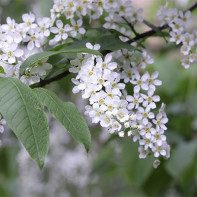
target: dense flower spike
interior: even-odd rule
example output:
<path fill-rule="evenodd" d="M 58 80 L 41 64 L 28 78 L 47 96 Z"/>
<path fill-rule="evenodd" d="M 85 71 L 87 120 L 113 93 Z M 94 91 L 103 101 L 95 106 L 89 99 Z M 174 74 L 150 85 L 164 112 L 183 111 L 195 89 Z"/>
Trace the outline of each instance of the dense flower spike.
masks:
<path fill-rule="evenodd" d="M 129 64 L 123 60 L 118 62 L 114 57 L 116 57 L 114 53 L 110 53 L 102 60 L 101 56 L 97 56 L 86 54 L 79 56 L 72 62 L 75 67 L 77 62 L 81 62 L 76 69 L 70 68 L 70 72 L 78 71 L 76 77 L 73 81 L 75 85 L 73 89 L 74 93 L 82 92 L 82 98 L 89 99 L 90 105 L 87 105 L 85 113 L 91 117 L 94 124 L 100 122 L 100 126 L 108 128 L 110 133 L 118 133 L 120 137 L 124 137 L 125 135 L 132 136 L 134 141 L 138 141 L 140 146 L 139 149 L 140 154 L 139 157 L 144 158 L 152 151 L 154 152 L 154 156 L 157 158 L 161 155 L 169 159 L 170 146 L 167 143 L 164 133 L 166 129 L 165 123 L 169 122 L 164 111 L 164 103 L 157 114 L 153 113 L 153 111 L 156 107 L 156 103 L 160 101 L 160 96 L 154 95 L 156 88 L 156 86 L 161 85 L 161 81 L 157 79 L 158 75 L 158 72 L 154 72 L 151 76 L 147 71 L 143 75 L 137 70 L 142 70 L 147 66 L 136 66 L 134 61 Z M 125 83 L 131 83 L 133 86 L 134 95 L 132 96 L 127 94 L 125 90 Z M 124 83 L 125 75 L 127 68 L 134 69 L 130 71 L 130 75 L 126 75 L 129 79 Z M 85 46 L 92 48 L 96 48 L 89 43 Z M 142 60 L 144 57 L 143 53 L 141 53 Z M 118 64 L 121 64 L 120 69 Z M 122 53 L 120 50 L 118 53 Z"/>
<path fill-rule="evenodd" d="M 118 133 L 120 137 L 129 136 L 133 136 L 133 141 L 138 141 L 139 145 L 139 157 L 144 158 L 152 151 L 155 157 L 163 156 L 168 159 L 170 155 L 170 147 L 166 141 L 165 132 L 167 129 L 166 125 L 168 119 L 164 111 L 165 105 L 163 104 L 157 113 L 157 103 L 160 102 L 160 98 L 155 92 L 157 87 L 163 83 L 158 78 L 159 72 L 150 73 L 145 70 L 147 65 L 152 64 L 154 61 L 144 48 L 142 48 L 136 43 L 132 42 L 132 46 L 136 48 L 135 52 L 124 49 L 109 53 L 103 58 L 99 56 L 87 54 L 78 54 L 76 59 L 70 61 L 71 65 L 70 72 L 76 73 L 76 78 L 72 80 L 75 85 L 73 89 L 74 93 L 82 92 L 82 99 L 88 99 L 90 104 L 86 106 L 86 114 L 91 117 L 93 123 L 100 123 L 101 127 L 107 127 L 110 133 Z M 45 59 L 39 62 L 32 67 L 26 69 L 23 75 L 19 74 L 20 65 L 30 56 L 36 53 L 44 51 L 44 47 L 49 45 L 53 47 L 71 40 L 82 39 L 87 30 L 83 27 L 84 16 L 89 17 L 89 24 L 93 20 L 98 19 L 105 14 L 104 21 L 101 25 L 106 29 L 113 29 L 121 33 L 119 37 L 124 43 L 128 41 L 134 36 L 138 35 L 134 28 L 136 24 L 143 21 L 141 15 L 142 9 L 135 10 L 130 0 L 123 1 L 119 0 L 54 0 L 54 4 L 51 10 L 51 16 L 37 19 L 31 12 L 27 13 L 22 16 L 22 23 L 18 23 L 9 17 L 7 19 L 7 24 L 0 25 L 0 61 L 5 73 L 1 73 L 0 76 L 18 78 L 24 83 L 29 86 L 40 81 L 40 79 L 44 78 L 52 67 Z M 170 42 L 174 42 L 181 45 L 181 53 L 186 56 L 181 62 L 186 69 L 197 60 L 196 45 L 197 47 L 197 31 L 195 30 L 191 33 L 185 32 L 192 20 L 190 11 L 182 12 L 174 8 L 167 9 L 167 5 L 161 6 L 157 14 L 159 20 L 170 27 Z M 100 44 L 93 45 L 87 42 L 86 47 L 90 49 L 100 50 Z M 133 95 L 128 95 L 125 89 L 127 84 L 131 84 Z M 5 120 L 1 119 L 1 131 L 2 133 Z M 159 165 L 159 160 L 155 160 L 154 167 Z"/>
<path fill-rule="evenodd" d="M 180 52 L 186 57 L 181 60 L 182 64 L 183 67 L 187 69 L 193 64 L 197 62 L 197 31 L 193 30 L 191 33 L 187 32 L 189 28 L 193 21 L 191 16 L 191 12 L 189 11 L 184 12 L 177 10 L 179 9 L 173 8 L 167 9 L 168 3 L 166 3 L 165 6 L 160 6 L 160 8 L 157 13 L 157 16 L 159 20 L 163 21 L 162 25 L 163 24 L 165 23 L 169 25 L 170 29 L 170 33 L 169 31 L 170 37 L 170 42 L 174 42 L 178 45 L 181 45 Z"/>

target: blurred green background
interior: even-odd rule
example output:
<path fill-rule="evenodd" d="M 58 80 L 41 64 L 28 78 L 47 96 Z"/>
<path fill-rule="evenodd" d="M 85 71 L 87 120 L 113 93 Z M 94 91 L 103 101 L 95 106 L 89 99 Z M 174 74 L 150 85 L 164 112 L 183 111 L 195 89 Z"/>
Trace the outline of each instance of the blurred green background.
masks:
<path fill-rule="evenodd" d="M 133 143 L 132 139 L 118 138 L 108 140 L 108 135 L 98 127 L 90 125 L 93 140 L 92 145 L 91 156 L 87 156 L 85 152 L 80 153 L 75 162 L 71 159 L 75 152 L 63 162 L 63 157 L 60 153 L 66 154 L 66 151 L 78 151 L 77 144 L 72 140 L 66 143 L 66 139 L 62 142 L 61 150 L 54 144 L 51 149 L 49 158 L 45 168 L 42 173 L 28 156 L 21 156 L 20 145 L 12 133 L 8 131 L 0 135 L 2 142 L 0 149 L 0 197 L 43 197 L 47 196 L 65 197 L 69 196 L 74 197 L 98 196 L 107 197 L 158 197 L 162 196 L 169 197 L 193 197 L 197 196 L 197 65 L 193 65 L 190 69 L 186 70 L 180 65 L 180 59 L 179 50 L 170 44 L 166 45 L 162 39 L 154 39 L 152 38 L 147 40 L 148 49 L 155 59 L 154 65 L 149 67 L 150 71 L 157 70 L 160 72 L 159 78 L 163 81 L 162 87 L 158 88 L 157 94 L 160 95 L 161 99 L 167 106 L 166 111 L 169 119 L 168 128 L 166 133 L 168 141 L 172 148 L 171 153 L 171 157 L 168 161 L 163 160 L 157 170 L 152 167 L 153 159 L 151 156 L 144 160 L 138 159 L 137 144 Z M 49 10 L 52 5 L 52 0 L 0 0 L 1 14 L 1 23 L 5 22 L 6 16 L 10 16 L 20 23 L 22 14 L 31 10 L 38 16 L 49 16 Z M 84 105 L 78 96 L 72 95 L 71 90 L 73 86 L 70 80 L 72 75 L 60 81 L 52 84 L 48 87 L 53 90 L 64 100 L 71 100 L 80 106 Z M 86 170 L 87 176 L 82 187 L 77 184 L 79 177 L 75 177 L 75 182 L 66 180 L 72 180 L 73 176 L 69 179 L 67 174 L 62 174 L 57 178 L 58 170 L 64 171 L 61 167 L 70 171 L 77 162 L 79 166 L 76 172 L 80 174 L 81 170 L 80 165 L 91 165 Z M 150 2 L 146 8 L 146 13 L 147 19 L 154 20 L 160 1 L 154 1 Z M 53 120 L 51 122 L 51 130 L 57 131 L 52 137 L 56 134 L 62 136 L 58 132 L 63 129 L 53 129 L 57 122 Z M 178 1 L 186 4 L 182 5 L 181 9 L 191 6 L 194 1 Z M 39 188 L 38 181 L 44 185 L 48 184 L 48 188 Z M 180 5 L 176 2 L 170 1 L 172 5 Z M 51 191 L 49 187 L 56 188 L 55 191 Z M 196 17 L 197 11 L 192 14 Z M 29 175 L 28 180 L 23 178 Z M 88 158 L 85 162 L 83 158 Z M 46 190 L 50 191 L 48 194 Z"/>

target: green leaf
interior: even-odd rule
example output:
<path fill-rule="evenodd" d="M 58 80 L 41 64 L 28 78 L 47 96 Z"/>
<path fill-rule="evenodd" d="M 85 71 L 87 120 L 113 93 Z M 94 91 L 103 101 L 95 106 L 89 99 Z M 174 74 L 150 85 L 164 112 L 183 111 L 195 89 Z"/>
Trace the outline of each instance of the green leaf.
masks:
<path fill-rule="evenodd" d="M 144 19 L 143 22 L 145 24 L 153 30 L 160 36 L 164 38 L 163 39 L 167 42 L 166 43 L 168 42 L 165 37 L 165 36 L 161 30 L 157 27 L 151 23 L 147 21 Z"/>
<path fill-rule="evenodd" d="M 0 67 L 0 72 L 1 74 L 5 74 L 4 68 L 1 66 Z"/>
<path fill-rule="evenodd" d="M 101 51 L 103 50 L 107 50 L 116 51 L 122 49 L 127 49 L 131 51 L 136 50 L 138 50 L 135 47 L 125 42 L 123 42 L 119 39 L 117 35 L 108 35 L 100 37 L 97 41 L 97 43 L 101 45 Z"/>
<path fill-rule="evenodd" d="M 10 127 L 24 146 L 29 153 L 32 158 L 36 161 L 40 168 L 42 168 L 44 164 L 44 160 L 48 153 L 49 143 L 49 130 L 48 123 L 46 115 L 43 111 L 39 101 L 30 88 L 23 84 L 20 80 L 12 78 L 0 78 L 0 111 Z"/>
<path fill-rule="evenodd" d="M 41 88 L 36 88 L 38 89 L 34 89 L 34 91 L 37 95 L 40 100 L 40 102 L 49 109 L 50 113 L 62 124 L 76 141 L 80 143 L 84 144 L 85 147 L 87 151 L 89 151 L 91 142 L 91 136 L 87 124 L 85 120 L 76 107 L 73 103 L 69 102 L 64 102 L 59 99 L 56 94 L 49 90 Z"/>
<path fill-rule="evenodd" d="M 56 76 L 60 74 L 66 72 L 64 71 L 70 70 L 68 69 L 72 66 L 70 64 L 66 65 L 64 64 L 62 65 L 54 66 L 46 77 L 45 79 L 48 79 Z"/>
<path fill-rule="evenodd" d="M 24 74 L 25 70 L 29 67 L 31 67 L 38 62 L 46 58 L 48 58 L 52 56 L 61 54 L 66 53 L 88 53 L 96 55 L 98 55 L 102 56 L 102 54 L 98 51 L 85 48 L 76 48 L 74 49 L 70 49 L 66 50 L 66 49 L 62 51 L 47 51 L 35 54 L 26 59 L 23 63 L 20 68 L 20 73 L 21 75 Z"/>
<path fill-rule="evenodd" d="M 176 178 L 180 177 L 181 173 L 189 166 L 195 157 L 195 156 L 197 149 L 197 143 L 195 142 L 191 142 L 187 143 L 184 143 L 179 145 L 175 150 L 171 156 L 170 160 L 166 162 L 166 164 L 165 166 L 167 171 L 175 178 Z"/>
<path fill-rule="evenodd" d="M 139 187 L 143 185 L 143 184 L 148 178 L 153 170 L 153 163 L 154 159 L 153 156 L 150 156 L 145 159 L 139 159 L 138 144 L 133 142 L 132 140 L 127 140 L 124 145 L 123 147 L 123 151 L 122 152 L 125 169 L 125 174 L 130 182 L 135 185 Z M 128 150 L 132 150 L 132 154 L 128 151 Z"/>

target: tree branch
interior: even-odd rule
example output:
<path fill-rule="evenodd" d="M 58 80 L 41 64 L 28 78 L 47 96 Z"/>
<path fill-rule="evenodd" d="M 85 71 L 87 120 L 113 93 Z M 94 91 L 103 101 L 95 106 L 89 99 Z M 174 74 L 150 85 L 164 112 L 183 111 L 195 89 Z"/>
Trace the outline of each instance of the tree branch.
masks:
<path fill-rule="evenodd" d="M 51 83 L 52 82 L 59 80 L 67 76 L 68 74 L 69 76 L 69 71 L 66 71 L 56 76 L 49 79 L 43 80 L 41 80 L 37 87 L 42 87 L 46 85 Z M 152 29 L 153 30 L 150 30 L 141 34 L 138 34 L 134 29 L 134 32 L 136 35 L 134 38 L 126 42 L 130 44 L 131 43 L 146 37 L 154 35 L 156 32 L 156 31 Z M 184 13 L 188 11 L 194 11 L 197 7 L 197 1 L 196 3 L 186 10 L 185 9 Z M 163 30 L 168 28 L 169 26 L 166 24 L 162 25 L 164 26 L 156 27 L 160 30 Z M 100 52 L 104 55 L 108 54 L 109 53 L 113 51 L 107 50 Z"/>
<path fill-rule="evenodd" d="M 195 5 L 193 5 L 188 9 L 184 11 L 184 13 L 188 11 L 192 11 L 191 12 L 197 8 L 197 2 L 195 3 L 193 4 Z"/>
<path fill-rule="evenodd" d="M 131 43 L 146 37 L 154 35 L 156 32 L 156 31 L 152 29 L 153 30 L 150 30 L 141 34 L 136 35 L 133 39 L 129 40 L 127 43 L 131 44 Z M 192 11 L 191 12 L 195 10 L 197 7 L 197 2 L 188 9 L 184 11 L 184 13 L 188 11 Z M 165 24 L 162 26 L 156 27 L 160 30 L 163 30 L 168 28 L 169 26 L 166 24 Z"/>
<path fill-rule="evenodd" d="M 56 76 L 49 79 L 43 80 L 42 79 L 36 88 L 45 86 L 46 85 L 51 83 L 52 82 L 57 81 L 69 75 L 70 73 L 68 70 Z"/>

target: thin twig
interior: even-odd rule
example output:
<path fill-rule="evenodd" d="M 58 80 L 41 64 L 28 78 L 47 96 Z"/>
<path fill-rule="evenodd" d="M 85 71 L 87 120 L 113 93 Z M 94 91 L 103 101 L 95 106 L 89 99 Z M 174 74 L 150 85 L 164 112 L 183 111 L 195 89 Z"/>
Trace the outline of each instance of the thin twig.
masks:
<path fill-rule="evenodd" d="M 135 36 L 139 35 L 136 31 L 133 25 L 124 17 L 121 18 L 128 24 L 128 25 L 131 29 L 135 35 Z"/>
<path fill-rule="evenodd" d="M 41 87 L 42 87 L 51 83 L 52 82 L 57 81 L 69 75 L 70 73 L 68 70 L 56 76 L 49 79 L 43 80 L 42 79 L 36 88 Z"/>

